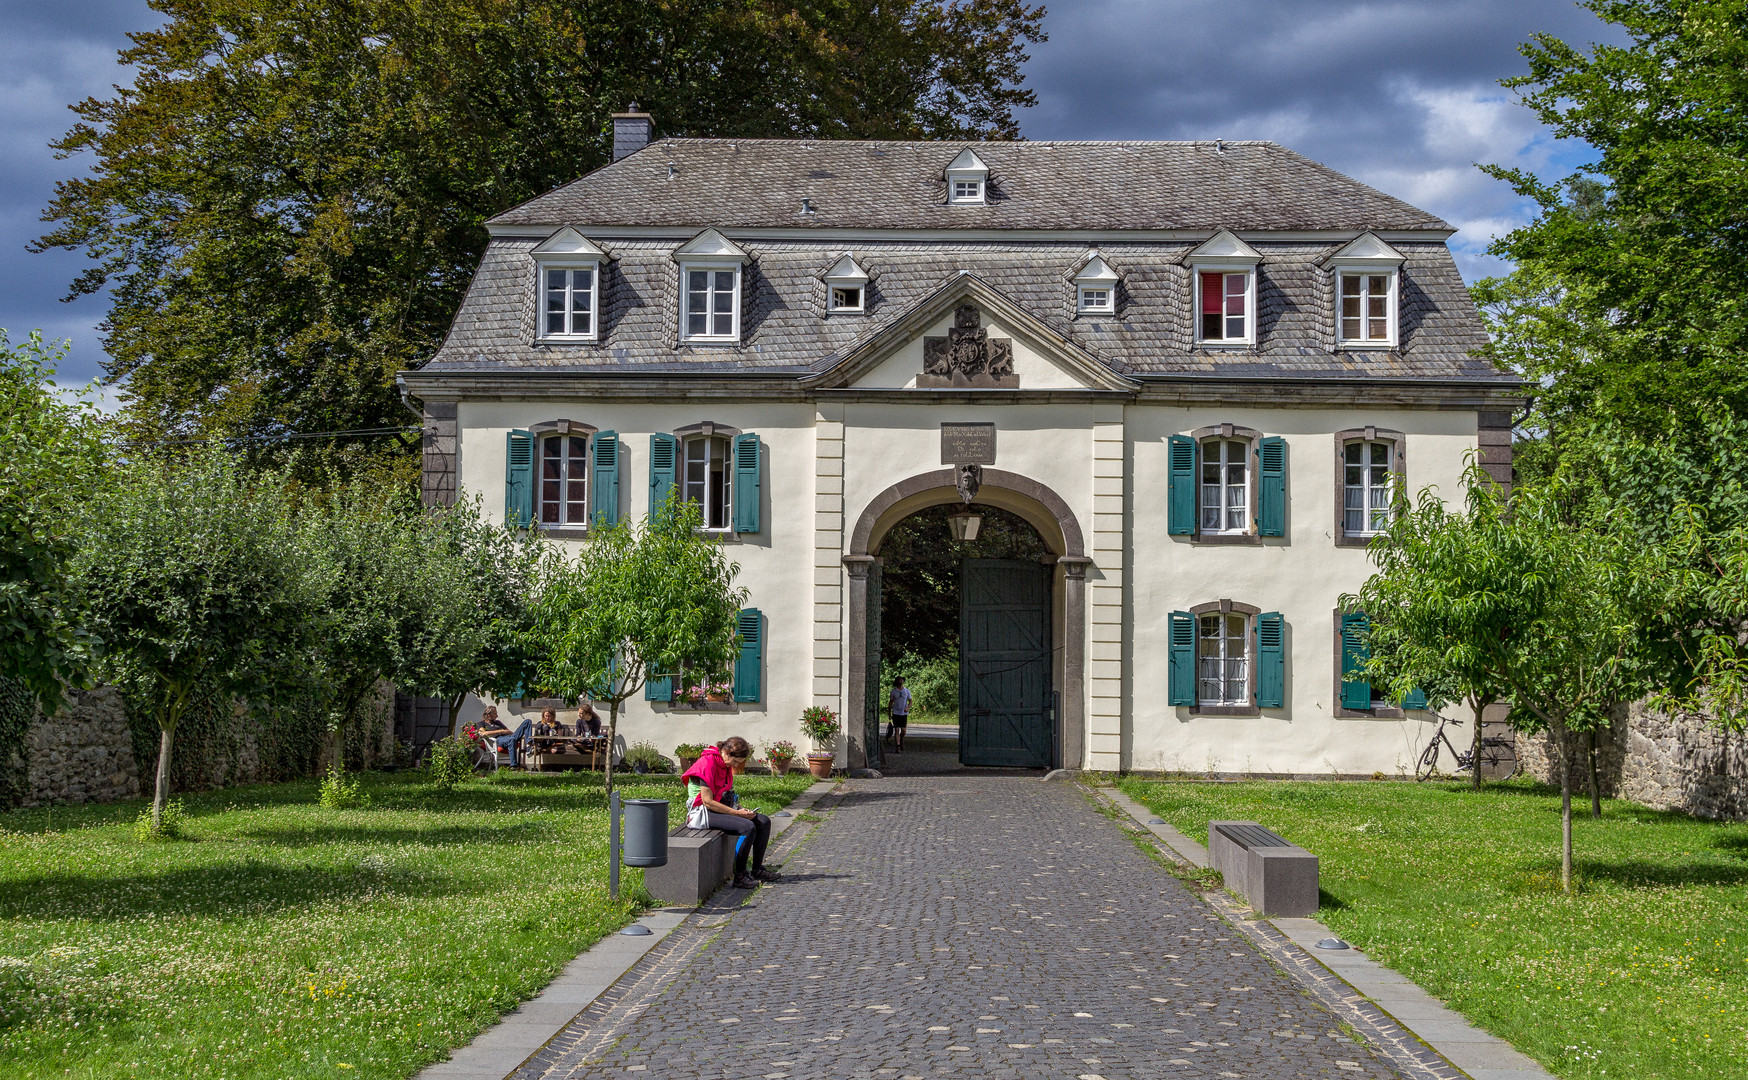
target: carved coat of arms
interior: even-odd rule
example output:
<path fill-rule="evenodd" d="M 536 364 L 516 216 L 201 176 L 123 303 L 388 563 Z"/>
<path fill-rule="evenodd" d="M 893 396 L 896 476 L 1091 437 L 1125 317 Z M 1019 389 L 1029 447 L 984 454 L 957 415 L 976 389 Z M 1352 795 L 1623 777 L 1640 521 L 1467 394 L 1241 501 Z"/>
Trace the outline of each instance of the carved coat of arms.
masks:
<path fill-rule="evenodd" d="M 954 324 L 948 331 L 948 338 L 924 338 L 924 370 L 917 378 L 918 388 L 1018 388 L 1019 381 L 1013 367 L 1012 342 L 1007 339 L 991 339 L 981 325 L 981 314 L 974 305 L 964 304 L 956 308 Z"/>

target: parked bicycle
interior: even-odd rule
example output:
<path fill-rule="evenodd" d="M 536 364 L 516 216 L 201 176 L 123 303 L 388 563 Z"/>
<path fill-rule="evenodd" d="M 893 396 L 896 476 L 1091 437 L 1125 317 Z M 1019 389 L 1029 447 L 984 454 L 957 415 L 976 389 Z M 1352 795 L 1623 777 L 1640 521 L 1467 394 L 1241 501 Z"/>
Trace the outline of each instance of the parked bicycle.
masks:
<path fill-rule="evenodd" d="M 1457 761 L 1457 772 L 1465 772 L 1475 767 L 1475 751 L 1472 746 L 1461 748 L 1454 744 L 1445 731 L 1447 726 L 1461 726 L 1449 718 L 1439 714 L 1439 724 L 1417 764 L 1415 775 L 1418 781 L 1425 781 L 1438 771 L 1441 747 L 1448 748 Z M 1484 736 L 1481 741 L 1480 760 L 1484 777 L 1502 779 L 1515 775 L 1518 765 L 1514 736 Z"/>

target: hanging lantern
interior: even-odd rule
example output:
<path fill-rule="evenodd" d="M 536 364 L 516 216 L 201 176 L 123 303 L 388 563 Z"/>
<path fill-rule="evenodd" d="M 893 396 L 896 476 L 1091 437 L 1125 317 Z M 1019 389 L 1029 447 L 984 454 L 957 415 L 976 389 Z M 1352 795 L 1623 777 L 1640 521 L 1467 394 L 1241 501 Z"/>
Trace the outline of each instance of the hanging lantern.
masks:
<path fill-rule="evenodd" d="M 981 525 L 981 514 L 968 507 L 949 516 L 948 521 L 953 539 L 960 542 L 971 542 L 977 539 Z"/>

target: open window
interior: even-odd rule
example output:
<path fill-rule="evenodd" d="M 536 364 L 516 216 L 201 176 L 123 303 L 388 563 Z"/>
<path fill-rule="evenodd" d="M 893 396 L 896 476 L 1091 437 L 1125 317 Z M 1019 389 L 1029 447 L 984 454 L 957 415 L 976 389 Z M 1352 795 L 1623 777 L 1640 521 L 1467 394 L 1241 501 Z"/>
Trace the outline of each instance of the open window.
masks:
<path fill-rule="evenodd" d="M 650 470 L 650 507 L 660 507 L 677 487 L 679 499 L 698 506 L 704 530 L 722 533 L 759 533 L 761 525 L 763 446 L 760 436 L 711 422 L 702 422 L 668 433 L 659 433 L 651 437 Z"/>
<path fill-rule="evenodd" d="M 834 314 L 864 314 L 867 310 L 867 291 L 870 279 L 869 275 L 850 254 L 846 253 L 823 275 L 827 290 L 827 312 Z"/>
<path fill-rule="evenodd" d="M 1222 230 L 1185 257 L 1185 264 L 1192 270 L 1193 308 L 1195 315 L 1195 339 L 1198 344 L 1220 346 L 1250 346 L 1256 343 L 1255 317 L 1257 268 L 1262 258 L 1256 250 L 1227 230 Z"/>

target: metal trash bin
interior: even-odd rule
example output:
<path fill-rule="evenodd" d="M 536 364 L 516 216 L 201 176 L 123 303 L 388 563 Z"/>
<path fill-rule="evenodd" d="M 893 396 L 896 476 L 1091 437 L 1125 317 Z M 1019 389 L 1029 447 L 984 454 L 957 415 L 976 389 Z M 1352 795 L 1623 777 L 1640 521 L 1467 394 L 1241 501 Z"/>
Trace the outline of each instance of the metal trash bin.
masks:
<path fill-rule="evenodd" d="M 625 865 L 635 867 L 661 867 L 668 863 L 668 799 L 628 799 L 623 802 L 624 822 L 624 839 L 622 849 L 622 860 Z"/>

